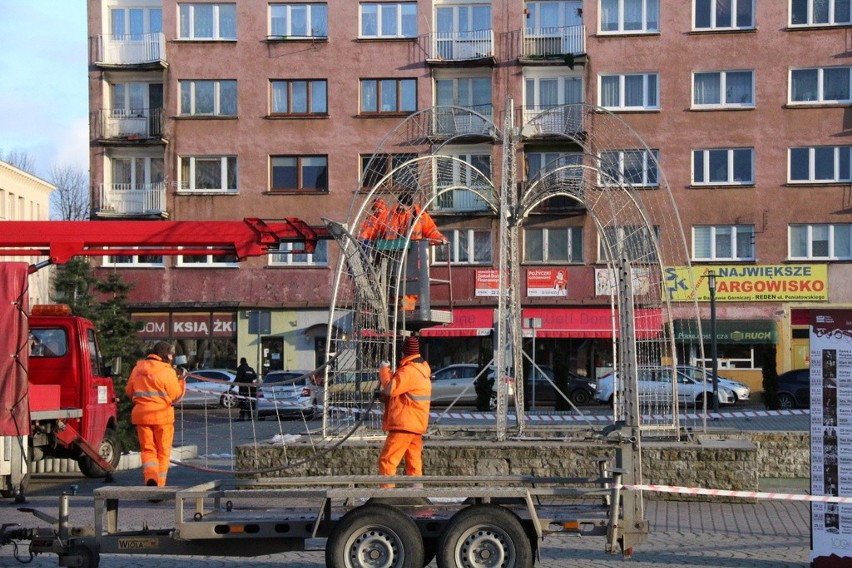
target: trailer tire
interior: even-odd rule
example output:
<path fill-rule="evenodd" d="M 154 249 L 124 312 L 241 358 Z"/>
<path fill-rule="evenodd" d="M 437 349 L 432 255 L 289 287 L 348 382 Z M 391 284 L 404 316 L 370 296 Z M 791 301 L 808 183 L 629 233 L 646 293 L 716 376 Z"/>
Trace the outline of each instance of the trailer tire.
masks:
<path fill-rule="evenodd" d="M 75 565 L 81 568 L 98 568 L 100 558 L 99 553 L 92 545 L 84 543 L 77 542 L 71 544 L 67 555 L 59 555 L 60 561 L 65 557 L 75 557 L 75 559 L 79 561 L 79 564 L 75 563 L 69 565 Z M 63 565 L 61 561 L 59 565 Z"/>
<path fill-rule="evenodd" d="M 499 567 L 528 568 L 533 566 L 533 555 L 531 542 L 519 520 L 513 513 L 503 507 L 495 505 L 472 505 L 460 511 L 450 519 L 439 540 L 437 555 L 437 568 L 494 568 Z"/>
<path fill-rule="evenodd" d="M 366 568 L 374 566 L 385 566 L 393 568 L 423 568 L 423 544 L 418 528 L 409 517 L 394 507 L 375 503 L 361 506 L 347 513 L 332 531 L 327 542 L 325 554 L 326 566 L 330 568 Z"/>
<path fill-rule="evenodd" d="M 121 457 L 119 440 L 116 431 L 111 428 L 107 428 L 98 450 L 101 457 L 106 461 L 112 465 L 114 470 L 117 466 Z M 88 456 L 83 455 L 79 458 L 78 463 L 81 471 L 86 477 L 93 478 L 105 478 L 110 472 L 106 471 L 98 465 Z"/>

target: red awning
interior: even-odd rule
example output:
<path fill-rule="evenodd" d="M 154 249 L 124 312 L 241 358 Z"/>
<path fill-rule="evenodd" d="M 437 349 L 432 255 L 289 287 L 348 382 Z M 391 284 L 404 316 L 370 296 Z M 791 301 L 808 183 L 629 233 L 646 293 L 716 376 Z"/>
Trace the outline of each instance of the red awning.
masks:
<path fill-rule="evenodd" d="M 494 314 L 494 308 L 457 308 L 452 311 L 453 320 L 452 323 L 440 326 L 425 328 L 421 330 L 422 337 L 439 337 L 488 336 L 492 330 Z"/>
<path fill-rule="evenodd" d="M 618 323 L 618 313 L 606 308 L 527 308 L 522 310 L 522 326 L 525 332 L 531 329 L 528 325 L 528 319 L 532 318 L 541 319 L 541 326 L 535 330 L 536 337 L 543 338 L 609 338 L 613 336 L 613 329 L 617 329 Z M 635 321 L 637 337 L 645 338 L 658 336 L 661 332 L 661 316 L 659 310 L 637 309 L 635 313 Z"/>

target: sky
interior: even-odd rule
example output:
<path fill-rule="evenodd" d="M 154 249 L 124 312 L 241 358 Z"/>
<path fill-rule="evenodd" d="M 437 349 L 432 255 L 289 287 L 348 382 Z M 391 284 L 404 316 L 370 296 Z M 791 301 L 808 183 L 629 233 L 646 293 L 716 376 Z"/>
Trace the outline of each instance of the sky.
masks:
<path fill-rule="evenodd" d="M 88 172 L 88 104 L 87 17 L 85 0 L 0 0 L 0 155 L 10 152 L 25 153 L 35 162 L 37 176 L 46 179 L 54 166 L 71 167 Z"/>

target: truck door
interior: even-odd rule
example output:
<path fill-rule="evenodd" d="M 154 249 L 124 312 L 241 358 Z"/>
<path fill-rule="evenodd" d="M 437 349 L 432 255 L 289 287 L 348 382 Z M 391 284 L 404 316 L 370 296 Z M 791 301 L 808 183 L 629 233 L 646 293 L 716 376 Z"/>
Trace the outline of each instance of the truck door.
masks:
<path fill-rule="evenodd" d="M 82 428 L 84 437 L 95 447 L 100 443 L 110 418 L 114 413 L 114 395 L 112 378 L 107 374 L 101 353 L 97 341 L 94 329 L 85 327 L 85 352 L 88 356 L 88 361 L 85 361 L 83 367 L 89 367 L 90 371 L 88 381 L 84 380 L 84 389 L 83 393 L 84 413 Z"/>

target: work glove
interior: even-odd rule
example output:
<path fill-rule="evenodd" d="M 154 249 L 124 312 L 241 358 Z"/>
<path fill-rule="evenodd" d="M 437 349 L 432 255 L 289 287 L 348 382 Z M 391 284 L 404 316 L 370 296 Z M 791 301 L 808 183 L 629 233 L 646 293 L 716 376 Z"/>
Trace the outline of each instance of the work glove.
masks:
<path fill-rule="evenodd" d="M 380 364 L 380 368 L 386 368 L 390 367 L 390 362 L 387 360 L 382 360 Z"/>

